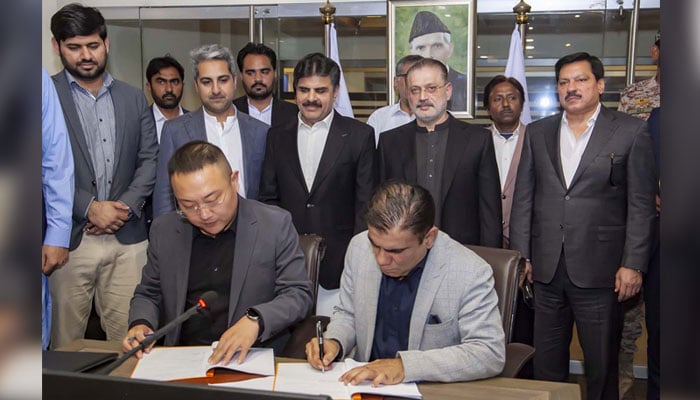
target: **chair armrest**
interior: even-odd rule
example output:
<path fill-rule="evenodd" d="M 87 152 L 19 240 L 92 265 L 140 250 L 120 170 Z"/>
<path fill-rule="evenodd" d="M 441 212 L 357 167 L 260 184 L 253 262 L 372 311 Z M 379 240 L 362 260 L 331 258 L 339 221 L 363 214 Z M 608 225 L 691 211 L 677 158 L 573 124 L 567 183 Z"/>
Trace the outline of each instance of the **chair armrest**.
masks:
<path fill-rule="evenodd" d="M 534 356 L 535 348 L 531 346 L 521 343 L 508 343 L 506 346 L 506 352 L 505 365 L 503 371 L 499 376 L 503 377 L 516 378 L 525 364 Z"/>
<path fill-rule="evenodd" d="M 321 320 L 324 331 L 331 318 L 324 316 L 311 315 L 303 320 L 293 328 L 291 335 L 280 356 L 284 357 L 302 359 L 306 359 L 305 350 L 305 346 L 308 341 L 316 335 L 316 322 Z"/>

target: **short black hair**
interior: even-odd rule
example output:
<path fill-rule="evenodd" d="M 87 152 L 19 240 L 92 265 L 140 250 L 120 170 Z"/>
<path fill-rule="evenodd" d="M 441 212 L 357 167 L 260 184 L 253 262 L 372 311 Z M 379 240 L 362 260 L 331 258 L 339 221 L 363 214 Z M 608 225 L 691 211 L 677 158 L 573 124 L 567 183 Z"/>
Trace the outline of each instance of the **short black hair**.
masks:
<path fill-rule="evenodd" d="M 219 165 L 228 176 L 232 171 L 231 167 L 224 154 L 220 148 L 205 141 L 197 140 L 188 143 L 179 148 L 171 157 L 168 162 L 168 173 L 170 178 L 175 174 L 189 174 L 201 170 L 208 165 Z"/>
<path fill-rule="evenodd" d="M 494 87 L 499 84 L 505 82 L 509 83 L 516 88 L 519 93 L 521 104 L 525 104 L 525 98 L 524 89 L 521 84 L 516 78 L 512 77 L 507 77 L 503 75 L 497 75 L 490 80 L 484 88 L 483 103 L 485 109 L 489 110 L 489 102 L 490 94 Z"/>
<path fill-rule="evenodd" d="M 370 200 L 365 218 L 368 225 L 382 232 L 387 232 L 396 228 L 403 230 L 408 230 L 416 236 L 421 243 L 429 230 L 434 226 L 436 213 L 434 200 L 428 190 L 418 185 L 398 180 L 391 180 L 383 183 L 377 188 Z"/>
<path fill-rule="evenodd" d="M 396 76 L 400 75 L 400 71 L 404 65 L 409 64 L 413 64 L 419 61 L 424 58 L 422 56 L 413 54 L 410 54 L 403 57 L 397 62 L 395 72 Z"/>
<path fill-rule="evenodd" d="M 147 66 L 146 72 L 147 82 L 151 83 L 151 78 L 160 71 L 165 68 L 172 67 L 178 71 L 180 77 L 184 82 L 184 68 L 178 61 L 168 54 L 164 55 L 166 56 L 161 57 L 157 57 L 150 60 Z"/>
<path fill-rule="evenodd" d="M 276 70 L 276 66 L 277 58 L 274 50 L 267 46 L 261 43 L 257 43 L 249 42 L 238 52 L 236 61 L 240 72 L 243 73 L 243 66 L 245 57 L 250 54 L 261 55 L 267 56 L 273 69 Z"/>
<path fill-rule="evenodd" d="M 337 63 L 330 58 L 320 53 L 311 53 L 302 58 L 297 64 L 294 69 L 293 77 L 294 77 L 293 87 L 296 92 L 298 82 L 300 79 L 313 76 L 329 77 L 333 86 L 337 88 L 339 86 L 340 76 L 340 69 Z"/>
<path fill-rule="evenodd" d="M 574 53 L 561 57 L 555 64 L 555 80 L 559 82 L 559 73 L 563 66 L 576 62 L 582 61 L 586 61 L 590 64 L 592 72 L 597 81 L 604 78 L 604 66 L 599 58 L 586 52 L 580 52 Z"/>
<path fill-rule="evenodd" d="M 97 33 L 103 41 L 107 38 L 107 31 L 104 17 L 97 8 L 91 7 L 86 7 L 78 3 L 71 3 L 58 10 L 51 18 L 51 31 L 56 41 L 61 42 L 76 36 L 88 36 Z"/>

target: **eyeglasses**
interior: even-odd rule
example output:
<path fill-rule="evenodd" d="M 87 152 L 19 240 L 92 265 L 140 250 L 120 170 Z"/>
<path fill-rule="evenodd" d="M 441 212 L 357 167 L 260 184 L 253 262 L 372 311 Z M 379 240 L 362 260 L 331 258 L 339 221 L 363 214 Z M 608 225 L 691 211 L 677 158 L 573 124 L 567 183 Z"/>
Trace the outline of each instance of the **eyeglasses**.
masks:
<path fill-rule="evenodd" d="M 187 215 L 191 216 L 198 215 L 201 211 L 206 210 L 210 210 L 210 211 L 219 206 L 226 200 L 227 196 L 228 190 L 224 190 L 217 198 L 209 201 L 206 201 L 202 204 L 184 205 L 179 201 L 177 202 L 179 206 L 179 211 Z"/>
<path fill-rule="evenodd" d="M 409 91 L 411 95 L 417 96 L 421 94 L 424 90 L 427 94 L 431 95 L 435 94 L 438 90 L 446 86 L 446 84 L 441 84 L 443 85 L 431 85 L 423 87 L 417 86 L 413 86 L 409 88 Z"/>

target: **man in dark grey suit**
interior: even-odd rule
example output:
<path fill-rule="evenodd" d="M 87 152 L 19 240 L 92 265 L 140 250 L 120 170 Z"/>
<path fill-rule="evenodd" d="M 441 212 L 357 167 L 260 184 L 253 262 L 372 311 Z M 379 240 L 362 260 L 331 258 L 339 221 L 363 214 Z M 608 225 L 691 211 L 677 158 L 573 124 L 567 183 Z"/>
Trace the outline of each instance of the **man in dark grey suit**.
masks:
<path fill-rule="evenodd" d="M 193 74 L 195 83 L 195 89 L 203 105 L 197 110 L 165 122 L 161 136 L 160 149 L 153 200 L 154 218 L 174 210 L 174 205 L 167 168 L 170 156 L 181 146 L 193 140 L 203 140 L 214 144 L 221 148 L 233 169 L 239 171 L 239 194 L 245 198 L 257 199 L 268 126 L 262 122 L 238 111 L 232 102 L 237 80 L 233 57 L 229 49 L 218 44 L 208 44 L 195 49 L 190 52 L 194 66 Z"/>
<path fill-rule="evenodd" d="M 209 360 L 213 363 L 223 360 L 227 364 L 237 350 L 241 350 L 238 360 L 242 362 L 253 343 L 281 350 L 288 337 L 288 327 L 306 316 L 312 305 L 311 285 L 304 264 L 304 256 L 289 213 L 279 208 L 243 198 L 238 195 L 239 171 L 232 170 L 223 153 L 217 146 L 201 141 L 195 141 L 184 145 L 174 153 L 168 164 L 168 171 L 179 212 L 169 213 L 153 221 L 147 261 L 141 282 L 135 289 L 129 313 L 129 331 L 122 343 L 125 351 L 134 347 L 161 324 L 167 323 L 197 303 L 203 293 L 212 290 L 218 293 L 218 298 L 212 301 L 208 315 L 197 315 L 165 335 L 165 345 L 208 345 L 219 339 L 219 344 Z"/>
<path fill-rule="evenodd" d="M 246 94 L 232 101 L 237 109 L 265 123 L 271 127 L 275 127 L 283 125 L 290 121 L 296 121 L 298 112 L 296 105 L 283 100 L 276 99 L 274 95 L 274 89 L 277 83 L 277 74 L 276 70 L 277 58 L 275 52 L 264 44 L 251 42 L 242 48 L 237 55 L 237 63 L 241 76 L 241 82 Z"/>
<path fill-rule="evenodd" d="M 587 53 L 574 53 L 561 58 L 555 66 L 559 100 L 565 112 L 530 124 L 525 137 L 516 183 L 511 220 L 511 247 L 520 251 L 527 260 L 526 273 L 535 290 L 534 375 L 536 379 L 566 381 L 569 368 L 569 349 L 574 321 L 584 355 L 588 399 L 618 399 L 618 351 L 622 320 L 621 302 L 638 293 L 647 267 L 653 241 L 655 214 L 654 200 L 657 184 L 651 143 L 646 124 L 619 112 L 607 109 L 599 103 L 604 89 L 604 70 L 600 59 Z"/>
<path fill-rule="evenodd" d="M 105 70 L 109 46 L 104 18 L 97 9 L 69 3 L 51 18 L 52 43 L 65 69 L 53 76 L 67 125 L 75 166 L 75 188 L 70 246 L 70 261 L 50 276 L 54 324 L 51 347 L 56 348 L 83 337 L 94 297 L 96 308 L 108 340 L 118 340 L 126 332 L 129 301 L 146 259 L 147 233 L 143 205 L 153 189 L 158 148 L 153 116 L 142 91 L 114 78 Z"/>

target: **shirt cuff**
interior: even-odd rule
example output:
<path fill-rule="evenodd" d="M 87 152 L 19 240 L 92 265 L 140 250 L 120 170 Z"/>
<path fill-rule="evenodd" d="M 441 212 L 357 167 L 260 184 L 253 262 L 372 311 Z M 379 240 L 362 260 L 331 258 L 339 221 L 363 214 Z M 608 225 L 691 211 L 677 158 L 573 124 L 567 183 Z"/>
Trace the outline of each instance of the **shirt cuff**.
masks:
<path fill-rule="evenodd" d="M 92 203 L 95 201 L 95 197 L 93 196 L 89 202 L 84 212 L 83 217 L 83 218 L 87 219 L 88 213 Z"/>
<path fill-rule="evenodd" d="M 45 233 L 44 238 L 43 245 L 53 246 L 56 247 L 69 248 L 71 231 L 70 228 L 66 230 L 54 227 L 48 226 Z"/>
<path fill-rule="evenodd" d="M 142 319 L 138 319 L 130 323 L 128 328 L 129 330 L 135 326 L 138 325 L 142 324 L 148 326 L 151 330 L 155 331 L 154 327 L 152 326 L 148 320 Z"/>

